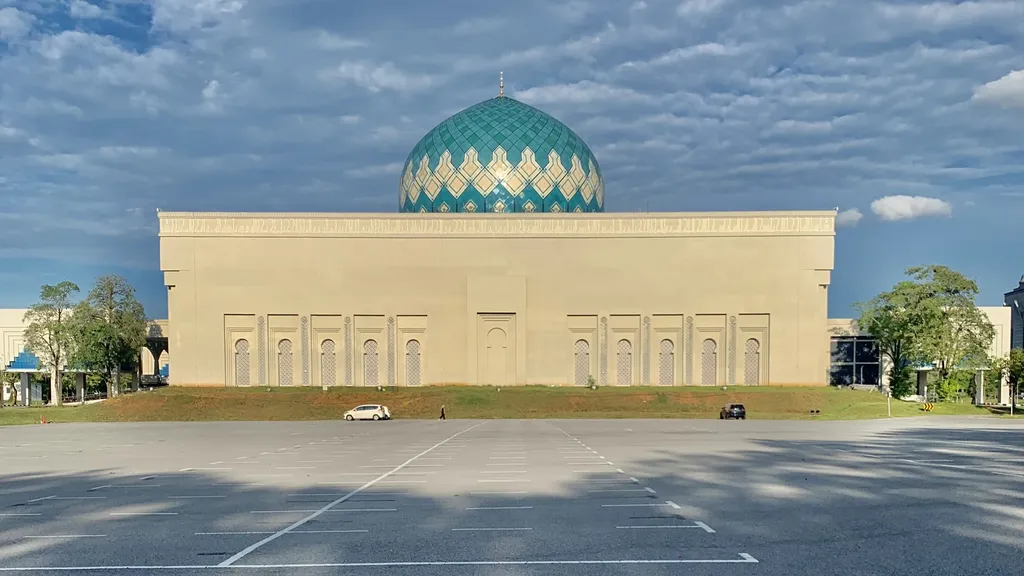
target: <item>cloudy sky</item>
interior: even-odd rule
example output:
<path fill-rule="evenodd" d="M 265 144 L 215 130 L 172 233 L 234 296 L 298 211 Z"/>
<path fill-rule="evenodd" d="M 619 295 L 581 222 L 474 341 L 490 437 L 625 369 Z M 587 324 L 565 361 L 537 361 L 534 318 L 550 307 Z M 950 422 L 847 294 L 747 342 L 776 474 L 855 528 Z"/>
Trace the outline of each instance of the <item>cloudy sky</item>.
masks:
<path fill-rule="evenodd" d="M 70 278 L 87 287 L 98 273 L 117 272 L 135 283 L 151 317 L 167 314 L 158 260 L 155 210 L 305 211 L 396 211 L 399 164 L 421 135 L 450 114 L 496 94 L 498 70 L 505 70 L 506 93 L 558 116 L 588 141 L 603 166 L 609 211 L 840 209 L 830 315 L 849 315 L 850 305 L 892 285 L 909 265 L 945 263 L 979 280 L 983 304 L 996 305 L 1024 271 L 1020 242 L 1024 199 L 1024 1 L 947 2 L 822 0 L 520 0 L 511 4 L 473 0 L 363 2 L 334 0 L 0 0 L 0 307 L 24 307 L 36 300 L 39 285 Z"/>

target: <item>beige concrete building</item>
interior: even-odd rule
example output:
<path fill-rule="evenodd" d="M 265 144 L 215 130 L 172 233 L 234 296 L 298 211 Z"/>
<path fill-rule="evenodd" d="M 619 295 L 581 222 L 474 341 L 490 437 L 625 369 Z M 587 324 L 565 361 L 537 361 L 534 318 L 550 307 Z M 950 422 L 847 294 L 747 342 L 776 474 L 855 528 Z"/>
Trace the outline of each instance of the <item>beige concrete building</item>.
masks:
<path fill-rule="evenodd" d="M 269 214 L 159 213 L 161 262 L 168 288 L 168 341 L 174 360 L 171 382 L 182 385 L 287 386 L 393 385 L 408 386 L 449 383 L 583 385 L 591 379 L 602 385 L 827 384 L 828 351 L 822 344 L 834 243 L 834 211 L 819 212 L 656 214 Z"/>
<path fill-rule="evenodd" d="M 829 358 L 826 369 L 830 374 L 830 384 L 878 384 L 888 387 L 888 362 L 880 355 L 872 337 L 860 331 L 855 319 L 828 319 L 825 339 L 829 348 Z M 993 358 L 1003 358 L 1011 351 L 1012 311 L 1009 306 L 980 306 L 981 310 L 995 329 L 995 334 L 989 349 L 989 356 Z M 978 384 L 994 377 L 999 379 L 999 398 L 976 398 L 980 402 L 996 402 L 1003 404 L 1010 404 L 1010 387 L 1007 378 L 1001 375 L 997 376 L 986 370 L 979 370 L 975 377 Z M 925 395 L 929 368 L 918 370 L 918 394 Z"/>

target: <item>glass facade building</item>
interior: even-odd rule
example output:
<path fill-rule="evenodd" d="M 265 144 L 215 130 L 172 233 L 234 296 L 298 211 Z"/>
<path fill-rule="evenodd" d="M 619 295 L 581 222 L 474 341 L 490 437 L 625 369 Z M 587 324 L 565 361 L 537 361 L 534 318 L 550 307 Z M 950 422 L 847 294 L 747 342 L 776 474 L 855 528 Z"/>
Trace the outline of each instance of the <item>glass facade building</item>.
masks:
<path fill-rule="evenodd" d="M 831 340 L 830 353 L 830 385 L 850 385 L 857 384 L 878 386 L 881 381 L 881 356 L 878 345 L 874 338 L 867 336 L 833 336 Z"/>

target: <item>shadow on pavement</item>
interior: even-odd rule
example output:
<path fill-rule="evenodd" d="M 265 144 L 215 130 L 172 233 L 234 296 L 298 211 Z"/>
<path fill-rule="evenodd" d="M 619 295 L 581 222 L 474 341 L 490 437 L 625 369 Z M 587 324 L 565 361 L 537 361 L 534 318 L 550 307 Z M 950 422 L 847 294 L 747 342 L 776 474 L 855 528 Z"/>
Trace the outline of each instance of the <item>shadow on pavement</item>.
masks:
<path fill-rule="evenodd" d="M 356 495 L 241 558 L 236 564 L 272 566 L 252 573 L 269 574 L 650 574 L 865 575 L 870 574 L 975 575 L 1019 573 L 1024 549 L 1024 436 L 1015 430 L 919 428 L 873 434 L 850 442 L 744 438 L 725 450 L 708 450 L 718 432 L 678 434 L 671 447 L 636 444 L 634 456 L 618 459 L 626 474 L 610 469 L 577 474 L 572 481 L 544 480 L 545 469 L 531 466 L 530 484 L 496 483 L 489 489 L 444 491 L 443 482 L 420 486 L 412 468 Z M 96 566 L 162 566 L 160 573 L 190 574 L 223 561 L 336 501 L 360 483 L 338 477 L 349 485 L 282 484 L 269 477 L 259 484 L 231 482 L 210 470 L 128 475 L 105 468 L 73 473 L 0 475 L 0 568 Z M 722 562 L 682 564 L 611 563 L 624 560 L 716 560 Z M 486 564 L 487 562 L 605 561 L 599 564 Z M 569 422 L 557 424 L 586 442 L 587 434 Z M 740 553 L 751 554 L 759 563 L 740 563 Z M 379 566 L 355 566 L 351 563 L 384 563 Z M 439 565 L 398 565 L 428 561 Z"/>

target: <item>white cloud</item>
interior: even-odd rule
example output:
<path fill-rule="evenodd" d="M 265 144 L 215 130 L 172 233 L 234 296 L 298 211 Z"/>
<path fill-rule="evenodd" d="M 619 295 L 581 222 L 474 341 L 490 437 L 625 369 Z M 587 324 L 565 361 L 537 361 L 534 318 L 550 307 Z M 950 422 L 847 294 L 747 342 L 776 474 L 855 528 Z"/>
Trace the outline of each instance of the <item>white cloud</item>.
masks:
<path fill-rule="evenodd" d="M 837 227 L 855 227 L 863 217 L 863 214 L 856 208 L 852 208 L 839 212 L 836 217 L 835 222 Z"/>
<path fill-rule="evenodd" d="M 1024 69 L 1013 71 L 1000 78 L 984 84 L 975 89 L 972 100 L 979 102 L 993 104 L 1006 107 L 1024 107 Z"/>
<path fill-rule="evenodd" d="M 936 198 L 920 196 L 894 195 L 880 198 L 872 202 L 871 206 L 872 212 L 884 220 L 890 221 L 909 220 L 924 217 L 950 217 L 952 213 L 952 206 L 949 202 Z"/>
<path fill-rule="evenodd" d="M 325 31 L 321 31 L 316 38 L 316 45 L 323 50 L 336 51 L 348 50 L 367 46 L 366 41 L 347 37 Z"/>
<path fill-rule="evenodd" d="M 871 201 L 886 193 L 954 201 L 965 217 L 990 219 L 993 230 L 1010 230 L 1024 193 L 1023 145 L 1016 115 L 993 113 L 971 102 L 1014 105 L 1023 37 L 1019 1 L 892 0 L 863 4 L 831 0 L 558 2 L 527 0 L 450 14 L 417 11 L 413 0 L 370 3 L 213 0 L 129 0 L 153 10 L 127 9 L 128 0 L 0 0 L 0 157 L 0 213 L 32 225 L 31 234 L 0 226 L 0 246 L 11 253 L 68 255 L 67 246 L 80 247 L 82 265 L 113 267 L 126 260 L 145 261 L 155 271 L 155 239 L 116 237 L 140 228 L 118 220 L 127 206 L 152 210 L 394 210 L 394 175 L 385 168 L 403 160 L 420 136 L 447 116 L 497 94 L 497 71 L 505 70 L 506 92 L 556 115 L 590 144 L 605 174 L 609 210 L 665 210 L 792 209 L 856 205 L 872 220 Z M 82 16 L 101 6 L 110 24 L 67 18 L 75 1 Z M 888 226 L 876 231 L 898 246 L 908 227 Z M 417 14 L 417 25 L 397 27 L 393 14 Z M 849 267 L 837 266 L 835 300 L 841 285 Z M 963 197 L 977 202 L 968 216 Z M 992 259 L 977 264 L 998 271 Z M 884 255 L 895 263 L 902 251 Z M 84 231 L 74 221 L 93 223 Z"/>
<path fill-rule="evenodd" d="M 11 42 L 19 40 L 28 34 L 32 28 L 35 17 L 31 14 L 24 12 L 12 7 L 0 8 L 0 41 Z"/>
<path fill-rule="evenodd" d="M 217 25 L 237 15 L 245 7 L 246 2 L 242 0 L 153 0 L 153 11 L 152 24 L 155 29 L 161 29 L 177 33 L 181 33 Z"/>
<path fill-rule="evenodd" d="M 686 17 L 690 17 L 707 15 L 716 12 L 726 4 L 729 0 L 686 0 L 679 5 L 676 12 L 679 16 Z"/>
<path fill-rule="evenodd" d="M 629 69 L 645 69 L 657 67 L 676 65 L 703 56 L 728 56 L 740 54 L 746 49 L 742 46 L 726 45 L 716 42 L 709 42 L 675 49 L 659 55 L 651 59 L 642 61 L 631 61 L 621 64 L 616 68 L 620 70 Z"/>
<path fill-rule="evenodd" d="M 876 4 L 877 8 L 884 17 L 933 29 L 939 29 L 956 26 L 968 26 L 974 24 L 998 21 L 1003 19 L 1024 18 L 1024 4 L 1016 0 L 1002 0 L 1000 1 L 988 1 L 942 2 L 895 4 Z"/>
<path fill-rule="evenodd" d="M 83 0 L 72 0 L 69 7 L 70 14 L 73 18 L 84 19 L 93 19 L 103 17 L 103 10 L 99 7 Z"/>
<path fill-rule="evenodd" d="M 542 86 L 535 87 L 516 92 L 516 98 L 534 104 L 583 104 L 599 102 L 633 102 L 651 100 L 651 97 L 632 89 L 589 81 L 582 81 L 577 83 Z"/>
<path fill-rule="evenodd" d="M 321 79 L 329 81 L 334 80 L 353 84 L 374 93 L 386 90 L 401 92 L 417 92 L 432 87 L 436 82 L 435 78 L 424 74 L 408 73 L 399 69 L 392 63 L 376 64 L 363 61 L 345 61 L 336 67 L 325 71 L 320 74 Z"/>

